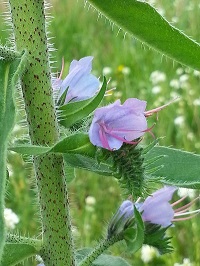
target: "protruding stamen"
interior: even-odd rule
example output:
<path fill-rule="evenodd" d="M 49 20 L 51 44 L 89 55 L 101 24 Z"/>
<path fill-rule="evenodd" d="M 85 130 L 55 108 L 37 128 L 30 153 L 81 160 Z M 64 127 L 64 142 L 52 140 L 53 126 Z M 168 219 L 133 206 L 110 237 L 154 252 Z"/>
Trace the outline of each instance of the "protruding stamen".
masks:
<path fill-rule="evenodd" d="M 200 198 L 198 197 L 196 198 L 189 203 L 181 207 L 176 209 L 175 212 L 176 213 L 180 213 L 189 209 L 194 203 L 195 202 Z M 182 199 L 185 198 L 184 196 Z"/>
<path fill-rule="evenodd" d="M 172 103 L 176 101 L 179 97 L 176 97 L 176 98 L 170 101 L 166 104 L 151 110 L 143 112 L 145 113 L 143 114 L 147 117 L 148 117 L 154 114 L 155 113 L 157 113 L 163 109 L 168 106 Z"/>

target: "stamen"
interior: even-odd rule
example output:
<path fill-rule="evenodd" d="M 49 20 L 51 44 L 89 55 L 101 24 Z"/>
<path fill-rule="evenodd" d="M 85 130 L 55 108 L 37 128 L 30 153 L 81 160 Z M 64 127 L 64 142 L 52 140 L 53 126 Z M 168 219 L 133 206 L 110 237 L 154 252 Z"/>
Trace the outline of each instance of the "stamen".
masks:
<path fill-rule="evenodd" d="M 186 216 L 192 214 L 196 214 L 200 213 L 200 209 L 192 211 L 188 212 L 180 213 L 175 213 L 174 217 Z"/>
<path fill-rule="evenodd" d="M 175 98 L 167 103 L 167 104 L 161 106 L 151 110 L 144 112 L 144 114 L 147 118 L 148 117 L 154 114 L 155 113 L 157 113 L 163 109 L 168 106 L 172 103 L 176 101 L 176 100 L 180 98 L 178 97 Z"/>
<path fill-rule="evenodd" d="M 200 213 L 200 209 L 193 211 L 180 214 L 175 214 L 175 217 L 186 216 L 186 215 L 190 215 L 191 216 L 180 218 L 175 218 L 172 220 L 173 222 L 178 221 L 182 221 L 191 219 L 196 216 Z M 191 215 L 192 214 L 194 215 Z"/>
<path fill-rule="evenodd" d="M 184 199 L 188 197 L 186 196 L 188 195 L 184 196 L 178 200 L 171 204 L 171 206 L 174 206 L 178 204 L 184 200 Z"/>
<path fill-rule="evenodd" d="M 195 202 L 200 198 L 198 197 L 196 198 L 189 203 L 181 207 L 176 209 L 175 212 L 175 213 L 178 212 L 180 213 L 181 212 L 188 210 L 193 204 Z M 181 202 L 183 198 L 185 198 L 184 196 L 181 200 Z"/>
<path fill-rule="evenodd" d="M 115 87 L 108 90 L 105 92 L 105 96 L 109 96 L 112 95 L 113 90 L 117 89 L 115 88 Z"/>

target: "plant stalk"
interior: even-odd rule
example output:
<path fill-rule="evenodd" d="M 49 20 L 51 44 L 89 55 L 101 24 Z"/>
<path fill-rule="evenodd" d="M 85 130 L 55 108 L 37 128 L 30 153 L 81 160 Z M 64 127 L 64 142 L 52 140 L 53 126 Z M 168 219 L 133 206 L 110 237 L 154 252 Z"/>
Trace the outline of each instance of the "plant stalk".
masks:
<path fill-rule="evenodd" d="M 25 50 L 27 51 L 27 68 L 22 78 L 21 82 L 30 136 L 32 144 L 51 146 L 57 142 L 59 138 L 59 133 L 52 94 L 50 68 L 46 29 L 45 5 L 43 0 L 9 0 L 16 48 L 18 52 Z M 75 265 L 72 235 L 71 232 L 71 223 L 69 209 L 68 195 L 65 176 L 63 168 L 63 159 L 62 155 L 48 154 L 34 157 L 34 165 L 40 208 L 42 227 L 43 246 L 41 253 L 45 266 L 71 266 Z"/>

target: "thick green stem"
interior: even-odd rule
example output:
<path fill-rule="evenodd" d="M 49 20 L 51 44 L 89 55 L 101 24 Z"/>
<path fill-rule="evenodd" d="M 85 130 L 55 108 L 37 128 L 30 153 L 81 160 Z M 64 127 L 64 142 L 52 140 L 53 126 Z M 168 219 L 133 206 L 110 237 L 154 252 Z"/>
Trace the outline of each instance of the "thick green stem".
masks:
<path fill-rule="evenodd" d="M 119 234 L 119 235 L 111 237 L 112 238 L 106 239 L 105 239 L 99 243 L 97 247 L 87 256 L 77 265 L 79 266 L 88 266 L 92 265 L 92 261 L 93 262 L 106 250 L 111 246 L 117 242 L 123 240 L 123 234 Z"/>
<path fill-rule="evenodd" d="M 52 95 L 49 60 L 46 30 L 44 0 L 9 0 L 15 38 L 16 47 L 19 52 L 25 49 L 27 50 L 27 55 L 28 67 L 22 79 L 22 87 L 29 126 L 29 131 L 32 143 L 39 145 L 47 145 L 51 146 L 57 141 L 59 136 L 55 111 Z M 70 266 L 75 265 L 72 236 L 71 235 L 71 225 L 69 211 L 68 196 L 63 167 L 63 159 L 61 155 L 49 154 L 48 155 L 40 156 L 34 158 L 34 162 L 40 207 L 43 230 L 43 248 L 41 254 L 46 266 Z"/>

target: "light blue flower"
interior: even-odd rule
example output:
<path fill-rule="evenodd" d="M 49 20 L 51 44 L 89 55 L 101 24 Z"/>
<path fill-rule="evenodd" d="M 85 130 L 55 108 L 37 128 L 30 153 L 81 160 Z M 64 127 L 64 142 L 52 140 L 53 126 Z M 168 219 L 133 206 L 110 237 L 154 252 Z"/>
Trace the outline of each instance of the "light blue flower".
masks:
<path fill-rule="evenodd" d="M 100 84 L 100 82 L 95 76 L 90 73 L 92 69 L 92 62 L 93 58 L 92 56 L 88 56 L 83 58 L 78 61 L 77 60 L 73 60 L 70 65 L 69 72 L 69 73 L 64 80 L 59 79 L 61 78 L 56 79 L 53 83 L 53 87 L 55 91 L 58 91 L 58 101 L 60 98 L 67 89 L 66 97 L 64 103 L 65 104 L 69 102 L 74 102 L 84 100 L 91 98 L 98 92 Z"/>
<path fill-rule="evenodd" d="M 173 219 L 175 215 L 175 213 L 173 209 L 171 204 L 168 202 L 171 200 L 174 193 L 177 189 L 178 188 L 170 186 L 166 186 L 161 189 L 158 190 L 148 197 L 146 199 L 142 204 L 141 202 L 138 206 L 136 205 L 138 209 L 142 214 L 142 218 L 144 222 L 149 222 L 155 224 L 162 225 L 160 226 L 166 227 L 172 224 Z"/>

